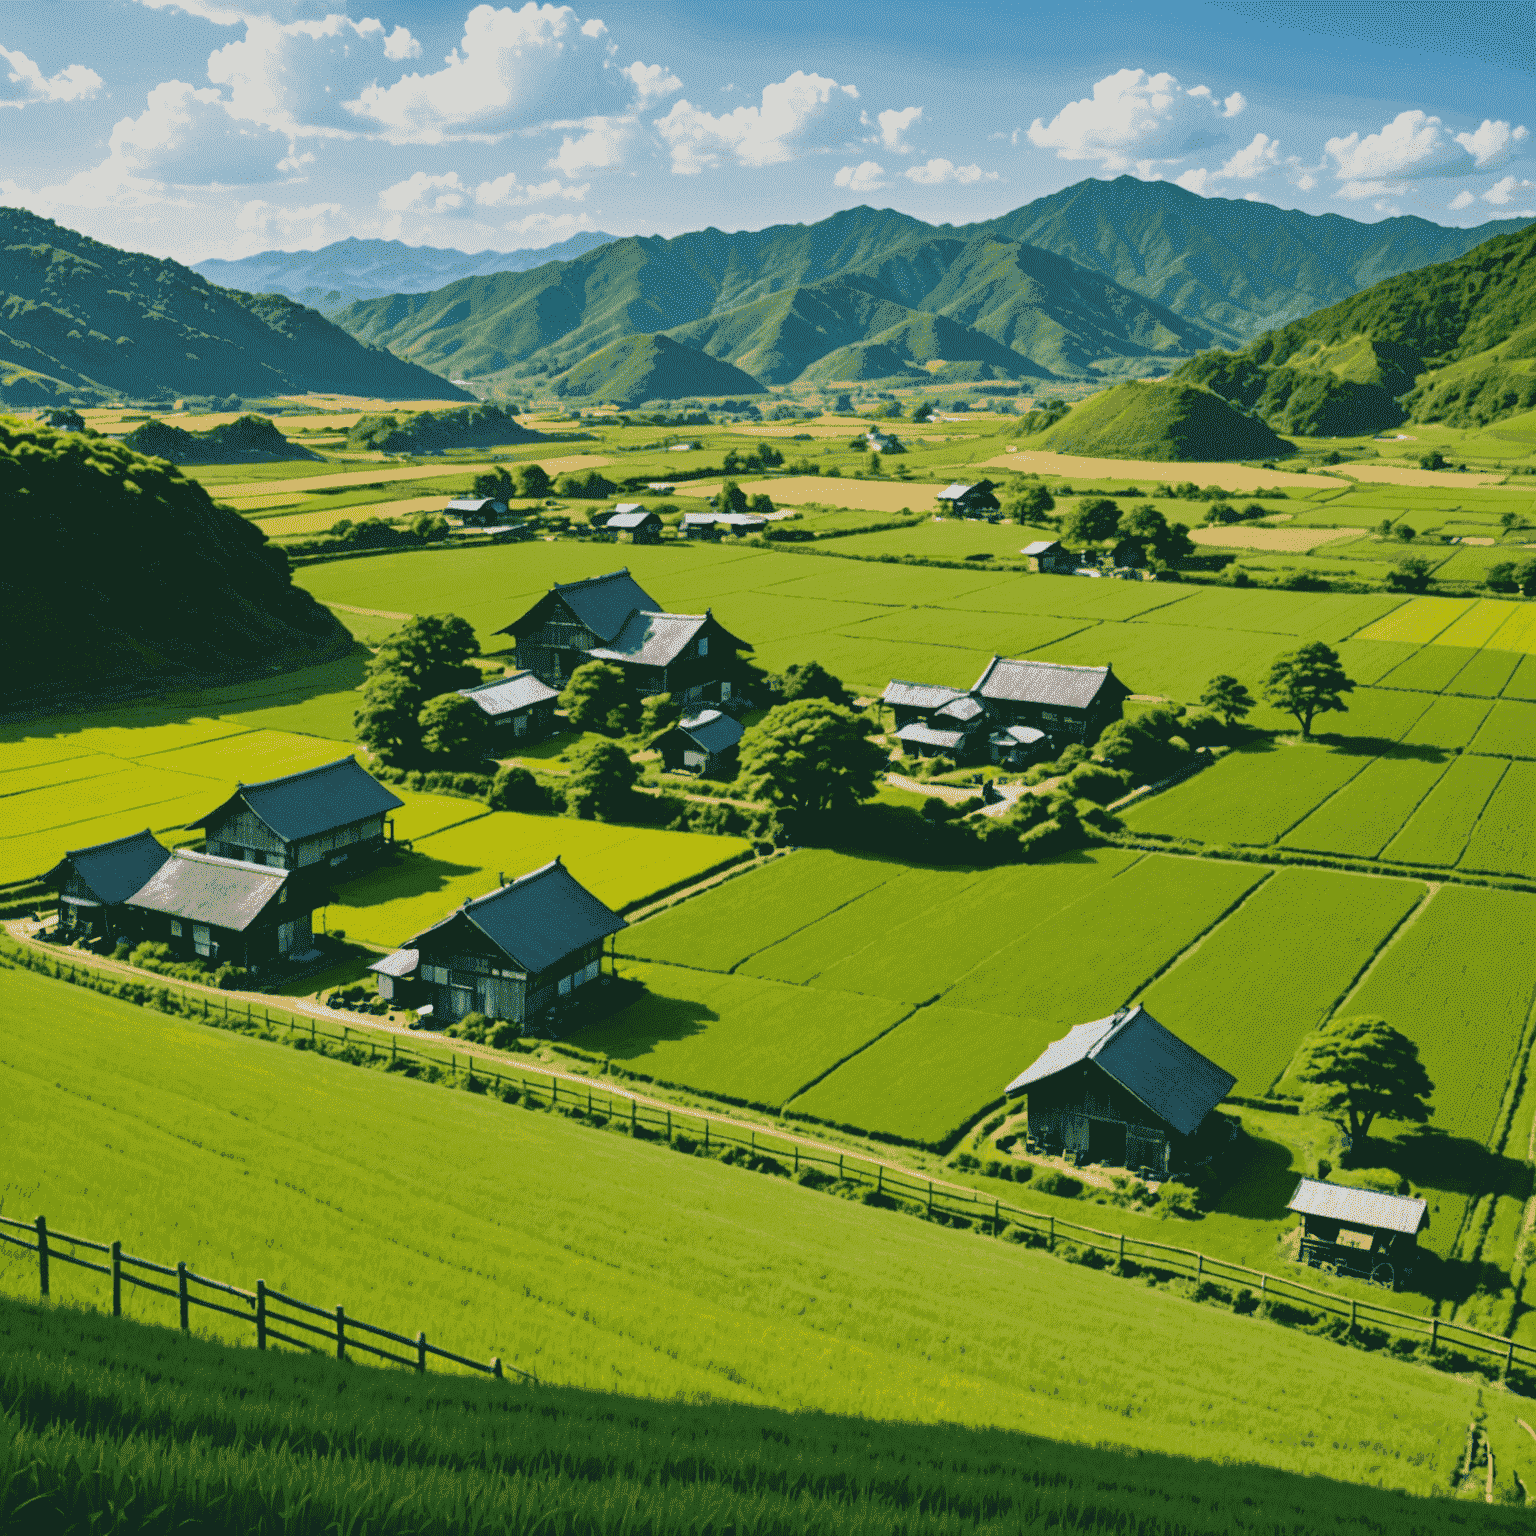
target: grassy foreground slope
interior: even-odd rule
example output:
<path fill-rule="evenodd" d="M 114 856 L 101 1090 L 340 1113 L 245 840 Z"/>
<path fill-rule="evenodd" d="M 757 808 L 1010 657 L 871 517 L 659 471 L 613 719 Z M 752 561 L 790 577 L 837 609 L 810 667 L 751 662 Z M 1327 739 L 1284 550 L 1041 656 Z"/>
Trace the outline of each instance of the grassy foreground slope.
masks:
<path fill-rule="evenodd" d="M 1189 384 L 1128 382 L 1113 387 L 1075 407 L 1059 423 L 1028 442 L 1030 448 L 1081 455 L 1166 461 L 1222 461 L 1287 455 L 1292 449 L 1262 422 L 1245 415 L 1216 393 Z"/>
<path fill-rule="evenodd" d="M 256 1278 L 405 1333 L 417 1330 L 476 1357 L 496 1354 L 556 1386 L 1020 1431 L 1065 1441 L 1272 1467 L 1424 1494 L 1447 1488 L 1477 1396 L 1472 1385 L 1207 1307 L 987 1239 L 824 1197 L 809 1189 L 501 1104 L 213 1031 L 8 969 L 0 972 L 0 1088 L 9 1145 L 0 1192 L 6 1212 L 45 1213 L 55 1225 L 249 1286 Z M 35 1296 L 33 1260 L 7 1248 L 0 1292 Z M 57 1265 L 56 1300 L 99 1298 L 96 1277 Z M 175 1317 L 161 1298 L 133 1293 L 127 1309 L 138 1319 Z"/>

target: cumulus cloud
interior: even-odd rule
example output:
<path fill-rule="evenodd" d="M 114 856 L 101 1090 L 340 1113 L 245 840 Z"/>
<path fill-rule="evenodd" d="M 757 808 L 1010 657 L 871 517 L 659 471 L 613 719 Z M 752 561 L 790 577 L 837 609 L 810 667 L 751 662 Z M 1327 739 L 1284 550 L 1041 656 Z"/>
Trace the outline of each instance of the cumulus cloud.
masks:
<path fill-rule="evenodd" d="M 0 47 L 0 67 L 5 71 L 6 85 L 0 89 L 0 107 L 20 108 L 34 103 L 65 102 L 91 99 L 103 88 L 103 81 L 95 71 L 79 64 L 71 64 L 49 77 L 45 77 L 40 66 L 23 52 Z"/>
<path fill-rule="evenodd" d="M 573 176 L 583 171 L 609 169 L 622 164 L 629 147 L 637 136 L 638 120 L 632 116 L 619 117 L 600 117 L 586 120 L 581 126 L 586 130 L 578 137 L 564 136 L 560 150 L 546 163 L 568 176 Z"/>
<path fill-rule="evenodd" d="M 874 161 L 865 161 L 856 166 L 844 166 L 837 171 L 834 178 L 835 186 L 861 193 L 879 190 L 886 186 L 884 169 Z"/>
<path fill-rule="evenodd" d="M 1532 188 L 1536 184 L 1527 179 L 1518 179 L 1513 175 L 1507 175 L 1499 180 L 1482 194 L 1483 200 L 1497 206 L 1506 206 L 1513 201 L 1516 193 Z"/>
<path fill-rule="evenodd" d="M 663 66 L 657 65 L 648 66 L 637 60 L 621 72 L 628 77 L 635 89 L 640 107 L 644 108 L 682 89 L 682 81 Z"/>
<path fill-rule="evenodd" d="M 1331 158 L 1340 184 L 1336 195 L 1347 200 L 1386 198 L 1400 194 L 1416 181 L 1467 176 L 1504 165 L 1517 153 L 1529 134 L 1525 127 L 1487 119 L 1473 132 L 1453 133 L 1439 118 L 1416 109 L 1403 112 L 1375 133 L 1363 136 L 1358 132 L 1326 141 L 1325 161 Z M 1449 205 L 1454 209 L 1468 205 L 1458 199 Z"/>
<path fill-rule="evenodd" d="M 906 133 L 922 116 L 923 110 L 919 105 L 899 110 L 886 110 L 879 113 L 877 118 L 882 146 L 895 153 L 908 154 L 913 153 L 913 148 L 906 140 Z"/>
<path fill-rule="evenodd" d="M 997 172 L 983 172 L 979 165 L 957 166 L 947 159 L 934 157 L 922 165 L 913 166 L 901 173 L 909 181 L 922 185 L 937 185 L 947 183 L 970 185 L 984 180 L 993 181 L 1000 179 Z"/>
<path fill-rule="evenodd" d="M 1279 142 L 1259 131 L 1247 146 L 1233 154 L 1220 168 L 1218 175 L 1225 179 L 1248 180 L 1267 174 L 1279 165 Z"/>
<path fill-rule="evenodd" d="M 713 115 L 682 99 L 663 117 L 655 121 L 655 127 L 670 150 L 673 174 L 696 174 L 730 156 L 743 165 L 757 167 L 786 162 L 810 148 L 819 147 L 830 137 L 834 143 L 847 137 L 851 103 L 858 98 L 856 87 L 797 70 L 783 81 L 764 87 L 760 105 L 739 107 L 727 114 Z"/>
<path fill-rule="evenodd" d="M 570 185 L 555 179 L 536 184 L 525 183 L 513 172 L 471 187 L 454 171 L 436 174 L 417 171 L 409 178 L 384 189 L 379 196 L 380 205 L 388 212 L 438 216 L 476 213 L 480 210 L 524 206 L 551 200 L 583 201 L 590 184 Z"/>
<path fill-rule="evenodd" d="M 1451 211 L 1458 211 L 1471 205 L 1476 199 L 1472 192 L 1464 189 L 1451 200 L 1447 206 Z"/>
<path fill-rule="evenodd" d="M 1092 96 L 1065 105 L 1048 124 L 1038 117 L 1027 132 L 1035 147 L 1055 150 L 1060 159 L 1098 161 L 1106 171 L 1136 170 L 1146 176 L 1158 165 L 1172 164 L 1227 139 L 1221 123 L 1240 114 L 1248 104 L 1239 92 L 1220 99 L 1204 84 L 1187 89 L 1169 72 L 1152 75 L 1141 69 L 1123 69 L 1095 83 Z"/>
<path fill-rule="evenodd" d="M 1473 159 L 1475 170 L 1487 170 L 1501 167 L 1519 152 L 1519 147 L 1528 136 L 1528 130 L 1523 126 L 1512 127 L 1508 122 L 1485 120 L 1475 132 L 1457 134 L 1457 140 Z"/>
<path fill-rule="evenodd" d="M 326 243 L 337 237 L 333 223 L 343 215 L 342 205 L 332 202 L 323 202 L 301 207 L 281 207 L 259 199 L 243 204 L 236 217 L 236 226 L 244 235 L 256 237 L 247 243 L 255 249 L 275 241 L 301 247 L 311 247 Z"/>

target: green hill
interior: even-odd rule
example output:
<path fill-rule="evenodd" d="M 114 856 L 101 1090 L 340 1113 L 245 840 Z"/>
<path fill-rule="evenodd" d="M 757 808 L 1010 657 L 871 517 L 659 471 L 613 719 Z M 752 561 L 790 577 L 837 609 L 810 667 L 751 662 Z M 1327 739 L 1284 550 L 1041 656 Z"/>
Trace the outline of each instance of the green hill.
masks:
<path fill-rule="evenodd" d="M 136 686 L 157 677 L 184 683 L 200 676 L 326 660 L 349 649 L 350 638 L 334 617 L 291 581 L 285 556 L 266 547 L 266 537 L 252 522 L 214 505 L 202 487 L 164 465 L 105 438 L 54 431 L 0 416 L 0 502 L 8 513 L 9 555 L 0 579 L 0 610 L 5 616 L 7 671 L 4 695 L 11 703 L 53 695 L 59 690 Z"/>
<path fill-rule="evenodd" d="M 1265 425 L 1204 388 L 1178 382 L 1144 383 L 1132 381 L 1110 388 L 1078 405 L 1056 424 L 1028 441 L 1029 447 L 1088 456 L 1165 461 L 1215 461 L 1256 459 L 1291 453 L 1292 448 Z"/>
<path fill-rule="evenodd" d="M 445 411 L 426 411 L 398 416 L 392 413 L 364 414 L 347 433 L 347 447 L 354 450 L 415 453 L 441 452 L 449 449 L 489 447 L 546 441 L 544 435 L 521 425 L 510 412 L 494 404 L 478 404 Z"/>
<path fill-rule="evenodd" d="M 1322 436 L 1372 431 L 1408 420 L 1468 427 L 1485 425 L 1536 406 L 1536 227 L 1492 239 L 1458 259 L 1388 279 L 1354 297 L 1261 337 L 1237 353 L 1206 352 L 1183 367 L 1177 377 L 1206 386 L 1283 430 Z"/>
<path fill-rule="evenodd" d="M 195 434 L 161 420 L 148 420 L 122 439 L 125 446 L 148 457 L 163 458 L 176 465 L 191 464 L 242 463 L 284 460 L 318 460 L 321 456 L 289 442 L 270 418 L 249 412 L 232 421 Z"/>
<path fill-rule="evenodd" d="M 22 209 L 0 208 L 0 401 L 19 406 L 67 400 L 86 405 L 111 398 L 160 399 L 185 395 L 258 397 L 315 391 L 400 399 L 471 398 L 439 376 L 376 347 L 363 345 L 316 312 L 279 295 L 253 295 L 215 287 L 185 266 L 105 245 Z"/>
<path fill-rule="evenodd" d="M 765 387 L 755 378 L 740 369 L 663 334 L 630 337 L 603 348 L 554 380 L 554 392 L 564 398 L 611 402 L 618 405 L 637 405 L 645 401 L 765 393 Z"/>

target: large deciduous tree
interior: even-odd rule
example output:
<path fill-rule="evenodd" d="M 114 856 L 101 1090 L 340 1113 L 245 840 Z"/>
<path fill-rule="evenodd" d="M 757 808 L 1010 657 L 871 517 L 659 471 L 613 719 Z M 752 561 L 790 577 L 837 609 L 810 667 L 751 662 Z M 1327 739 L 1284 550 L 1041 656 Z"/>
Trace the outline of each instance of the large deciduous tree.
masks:
<path fill-rule="evenodd" d="M 1428 1101 L 1434 1089 L 1413 1042 L 1378 1016 L 1334 1018 L 1318 1028 L 1303 1044 L 1294 1075 L 1309 1087 L 1307 1107 L 1328 1116 L 1344 1115 L 1352 1140 L 1365 1139 L 1377 1117 L 1423 1124 L 1434 1111 Z"/>
<path fill-rule="evenodd" d="M 1082 499 L 1067 513 L 1062 525 L 1062 537 L 1076 543 L 1097 543 L 1113 538 L 1119 529 L 1121 514 L 1118 505 L 1108 498 L 1096 497 Z"/>
<path fill-rule="evenodd" d="M 1240 720 L 1246 717 L 1254 707 L 1254 701 L 1247 687 L 1229 674 L 1218 674 L 1211 679 L 1200 696 L 1200 704 L 1220 716 L 1229 730 Z"/>
<path fill-rule="evenodd" d="M 1274 663 L 1264 689 L 1265 700 L 1275 707 L 1293 715 L 1300 725 L 1303 738 L 1310 738 L 1312 722 L 1317 714 L 1348 711 L 1342 695 L 1355 690 L 1355 683 L 1346 675 L 1337 652 L 1323 642 L 1313 642 L 1281 656 Z"/>
<path fill-rule="evenodd" d="M 426 757 L 442 767 L 471 769 L 482 760 L 490 748 L 491 725 L 484 711 L 470 699 L 458 693 L 447 693 L 431 699 L 422 707 L 417 719 L 421 750 Z"/>
<path fill-rule="evenodd" d="M 567 806 L 570 814 L 583 819 L 613 820 L 621 817 L 634 798 L 633 792 L 639 771 L 627 753 L 615 742 L 599 738 L 586 742 L 571 755 L 571 771 L 567 784 Z"/>
<path fill-rule="evenodd" d="M 641 716 L 641 706 L 623 669 L 612 663 L 592 661 L 577 666 L 560 698 L 560 704 L 566 711 L 573 728 L 580 731 L 594 731 L 611 736 L 625 735 L 636 729 Z"/>
<path fill-rule="evenodd" d="M 840 705 L 849 705 L 852 697 L 839 679 L 825 669 L 818 661 L 790 664 L 780 673 L 769 678 L 769 687 L 780 702 L 789 703 L 804 699 L 821 698 Z"/>
<path fill-rule="evenodd" d="M 388 672 L 399 677 L 418 692 L 420 702 L 473 684 L 482 680 L 479 670 L 469 663 L 469 658 L 479 654 L 480 644 L 469 621 L 454 615 L 415 615 L 384 641 L 366 666 L 369 678 Z"/>
<path fill-rule="evenodd" d="M 865 718 L 827 700 L 807 698 L 776 706 L 743 737 L 740 774 L 749 794 L 783 808 L 810 814 L 850 810 L 871 794 L 886 764 L 886 753 L 870 739 L 872 727 Z"/>

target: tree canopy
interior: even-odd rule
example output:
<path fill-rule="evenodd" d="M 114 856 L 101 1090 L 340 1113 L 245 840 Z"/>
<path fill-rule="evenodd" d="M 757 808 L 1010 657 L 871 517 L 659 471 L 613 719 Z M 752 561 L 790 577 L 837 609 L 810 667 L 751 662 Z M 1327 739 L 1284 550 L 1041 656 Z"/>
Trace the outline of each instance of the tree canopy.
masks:
<path fill-rule="evenodd" d="M 789 664 L 783 672 L 770 677 L 768 686 L 779 701 L 787 703 L 803 699 L 821 698 L 842 706 L 851 703 L 852 696 L 837 677 L 826 670 L 818 661 Z"/>
<path fill-rule="evenodd" d="M 1200 703 L 1221 717 L 1228 729 L 1251 712 L 1255 702 L 1246 686 L 1229 674 L 1218 674 L 1212 678 L 1200 696 Z"/>
<path fill-rule="evenodd" d="M 570 813 L 583 819 L 619 819 L 630 805 L 639 770 L 622 747 L 613 741 L 597 738 L 585 742 L 571 754 L 571 770 L 567 785 L 567 805 Z"/>
<path fill-rule="evenodd" d="M 1318 1028 L 1303 1044 L 1294 1075 L 1311 1088 L 1306 1101 L 1309 1108 L 1326 1115 L 1345 1115 L 1352 1140 L 1365 1139 L 1377 1117 L 1423 1124 L 1434 1111 L 1428 1102 L 1434 1088 L 1419 1058 L 1417 1045 L 1379 1016 L 1335 1017 Z"/>
<path fill-rule="evenodd" d="M 610 736 L 622 736 L 635 731 L 641 719 L 641 705 L 623 668 L 613 663 L 593 661 L 584 663 L 575 669 L 559 701 L 566 711 L 573 729 L 598 732 Z"/>
<path fill-rule="evenodd" d="M 871 795 L 886 763 L 885 751 L 871 739 L 871 723 L 853 711 L 823 699 L 806 698 L 774 707 L 742 740 L 740 774 L 749 794 L 783 808 L 813 814 L 850 809 Z"/>
<path fill-rule="evenodd" d="M 1310 737 L 1312 722 L 1317 714 L 1348 711 L 1342 695 L 1355 690 L 1355 684 L 1345 673 L 1337 652 L 1321 641 L 1309 643 L 1276 659 L 1264 689 L 1265 700 L 1275 707 L 1293 715 L 1299 722 L 1303 738 Z"/>
<path fill-rule="evenodd" d="M 1062 525 L 1063 538 L 1078 543 L 1098 543 L 1113 537 L 1119 528 L 1121 514 L 1118 505 L 1108 498 L 1096 497 L 1082 499 L 1067 513 Z"/>
<path fill-rule="evenodd" d="M 455 615 L 415 615 L 384 641 L 367 665 L 361 703 L 354 718 L 360 740 L 386 761 L 401 762 L 424 750 L 418 718 L 427 702 L 482 681 L 480 671 L 467 660 L 481 648 L 471 624 Z"/>
<path fill-rule="evenodd" d="M 471 768 L 483 759 L 490 747 L 491 724 L 484 711 L 470 699 L 458 693 L 448 693 L 431 699 L 423 706 L 417 718 L 421 750 L 428 758 L 445 767 Z"/>

